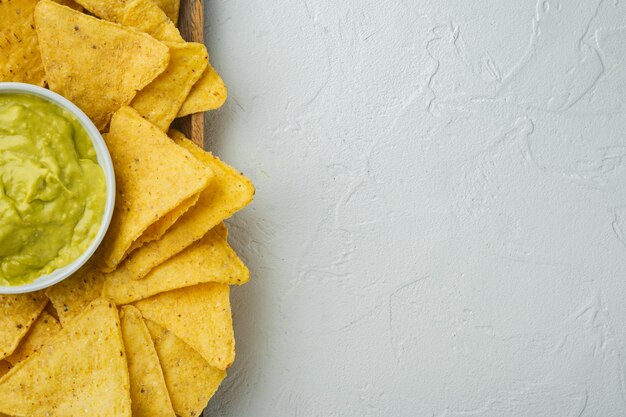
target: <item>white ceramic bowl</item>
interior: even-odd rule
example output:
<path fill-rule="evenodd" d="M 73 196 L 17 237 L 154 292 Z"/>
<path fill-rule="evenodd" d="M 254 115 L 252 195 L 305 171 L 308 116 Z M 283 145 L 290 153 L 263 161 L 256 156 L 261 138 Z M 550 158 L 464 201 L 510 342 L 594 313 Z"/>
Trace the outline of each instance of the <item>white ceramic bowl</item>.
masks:
<path fill-rule="evenodd" d="M 42 98 L 67 110 L 77 118 L 89 136 L 96 152 L 98 162 L 104 171 L 106 186 L 106 200 L 104 213 L 98 233 L 96 237 L 84 253 L 71 263 L 48 274 L 41 276 L 31 283 L 13 286 L 0 286 L 0 294 L 12 294 L 25 293 L 40 290 L 53 285 L 68 277 L 85 264 L 94 253 L 102 241 L 110 224 L 115 202 L 115 176 L 111 158 L 105 143 L 98 130 L 88 117 L 75 105 L 60 95 L 44 88 L 24 83 L 0 83 L 0 94 L 24 94 Z"/>

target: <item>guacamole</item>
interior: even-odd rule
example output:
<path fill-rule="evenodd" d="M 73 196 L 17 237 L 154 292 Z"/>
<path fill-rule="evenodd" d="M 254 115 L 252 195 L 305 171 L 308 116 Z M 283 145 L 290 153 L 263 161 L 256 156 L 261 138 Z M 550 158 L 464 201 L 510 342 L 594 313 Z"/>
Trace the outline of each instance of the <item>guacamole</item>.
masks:
<path fill-rule="evenodd" d="M 106 189 L 104 173 L 97 161 L 95 150 L 86 132 L 80 123 L 72 114 L 50 102 L 33 96 L 16 94 L 0 94 L 0 285 L 17 285 L 31 282 L 40 276 L 71 263 L 86 250 L 98 233 L 105 207 Z"/>

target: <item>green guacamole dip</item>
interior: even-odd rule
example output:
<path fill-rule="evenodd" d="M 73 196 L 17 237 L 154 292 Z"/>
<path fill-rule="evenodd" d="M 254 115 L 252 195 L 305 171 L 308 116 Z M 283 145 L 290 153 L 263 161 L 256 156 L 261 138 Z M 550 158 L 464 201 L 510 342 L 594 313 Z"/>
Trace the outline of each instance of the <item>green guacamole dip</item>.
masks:
<path fill-rule="evenodd" d="M 97 162 L 96 154 L 88 135 L 79 122 L 71 113 L 43 99 L 27 95 L 11 94 L 0 94 L 0 285 L 18 285 L 31 282 L 40 276 L 71 263 L 85 251 L 97 235 L 103 217 L 106 195 L 104 172 Z"/>

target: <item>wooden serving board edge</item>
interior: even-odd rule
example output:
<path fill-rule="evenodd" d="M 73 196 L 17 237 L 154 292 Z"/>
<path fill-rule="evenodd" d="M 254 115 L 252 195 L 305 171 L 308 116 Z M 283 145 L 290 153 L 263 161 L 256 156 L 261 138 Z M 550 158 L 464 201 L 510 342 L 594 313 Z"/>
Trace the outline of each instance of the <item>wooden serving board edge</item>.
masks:
<path fill-rule="evenodd" d="M 181 34 L 184 39 L 189 42 L 193 42 L 204 43 L 204 25 L 203 0 L 181 0 L 178 25 Z M 184 134 L 203 149 L 205 144 L 204 137 L 204 113 L 200 112 L 186 116 L 180 119 L 177 126 Z"/>

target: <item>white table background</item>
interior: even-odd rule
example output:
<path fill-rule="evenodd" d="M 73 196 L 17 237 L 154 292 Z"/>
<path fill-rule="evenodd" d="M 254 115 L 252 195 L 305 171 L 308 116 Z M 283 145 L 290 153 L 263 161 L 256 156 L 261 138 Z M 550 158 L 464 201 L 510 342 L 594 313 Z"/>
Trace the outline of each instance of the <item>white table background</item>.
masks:
<path fill-rule="evenodd" d="M 209 148 L 250 176 L 258 187 L 255 203 L 230 222 L 232 243 L 252 270 L 252 283 L 232 291 L 238 357 L 225 383 L 210 404 L 207 415 L 237 417 L 325 416 L 350 417 L 380 416 L 435 417 L 484 416 L 606 417 L 626 415 L 626 2 L 617 0 L 445 0 L 205 0 L 207 43 L 212 61 L 229 86 L 229 102 L 209 117 Z"/>

